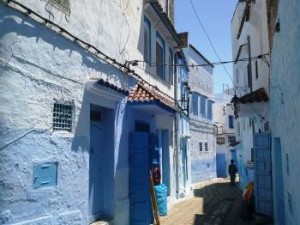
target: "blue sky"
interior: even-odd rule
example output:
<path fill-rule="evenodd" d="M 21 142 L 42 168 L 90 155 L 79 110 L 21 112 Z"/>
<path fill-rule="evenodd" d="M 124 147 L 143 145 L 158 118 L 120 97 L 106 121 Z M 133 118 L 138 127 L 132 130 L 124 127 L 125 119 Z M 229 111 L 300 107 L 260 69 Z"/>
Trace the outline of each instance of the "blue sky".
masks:
<path fill-rule="evenodd" d="M 189 32 L 189 43 L 195 47 L 211 62 L 217 62 L 219 61 L 210 44 L 194 12 L 190 1 L 192 1 L 198 16 L 206 30 L 218 54 L 222 61 L 228 61 L 232 60 L 231 37 L 231 20 L 236 6 L 237 0 L 175 0 L 175 27 L 178 33 L 183 32 Z M 223 89 L 223 83 L 232 87 L 232 82 L 222 65 L 217 65 L 214 69 L 214 93 L 220 93 Z M 232 64 L 225 64 L 227 70 L 232 78 Z"/>

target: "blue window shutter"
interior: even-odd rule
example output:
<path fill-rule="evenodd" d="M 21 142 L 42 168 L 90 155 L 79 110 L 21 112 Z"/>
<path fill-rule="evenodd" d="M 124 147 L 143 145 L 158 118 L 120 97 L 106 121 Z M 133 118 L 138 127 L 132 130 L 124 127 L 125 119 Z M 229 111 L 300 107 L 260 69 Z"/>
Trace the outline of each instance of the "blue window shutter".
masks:
<path fill-rule="evenodd" d="M 41 187 L 56 186 L 57 184 L 57 162 L 53 162 L 51 163 L 45 163 L 34 165 L 33 170 L 33 185 L 34 189 L 41 188 Z"/>

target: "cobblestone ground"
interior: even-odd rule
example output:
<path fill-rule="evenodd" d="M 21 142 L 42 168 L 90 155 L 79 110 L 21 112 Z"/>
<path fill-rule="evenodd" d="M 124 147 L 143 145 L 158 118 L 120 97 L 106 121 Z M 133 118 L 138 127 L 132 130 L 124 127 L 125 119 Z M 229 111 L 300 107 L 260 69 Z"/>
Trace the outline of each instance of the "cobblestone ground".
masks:
<path fill-rule="evenodd" d="M 238 201 L 243 193 L 238 188 L 230 185 L 229 184 L 227 179 L 216 179 L 216 180 L 200 183 L 194 190 L 194 196 L 190 198 L 174 204 L 168 211 L 168 215 L 160 217 L 161 225 L 250 225 L 255 224 L 254 221 L 243 221 L 239 219 L 238 212 Z"/>

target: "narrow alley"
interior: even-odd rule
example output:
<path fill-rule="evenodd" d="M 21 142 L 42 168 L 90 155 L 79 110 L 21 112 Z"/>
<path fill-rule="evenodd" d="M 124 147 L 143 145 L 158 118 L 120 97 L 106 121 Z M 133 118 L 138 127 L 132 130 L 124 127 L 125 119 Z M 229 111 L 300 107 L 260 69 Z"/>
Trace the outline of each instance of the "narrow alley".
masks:
<path fill-rule="evenodd" d="M 190 198 L 174 204 L 169 211 L 167 216 L 160 217 L 161 225 L 177 225 L 175 224 L 186 225 L 242 225 L 265 224 L 256 220 L 246 221 L 241 220 L 238 214 L 239 201 L 242 195 L 242 191 L 235 186 L 229 185 L 229 179 L 219 178 L 212 180 L 199 183 L 194 190 L 194 196 Z"/>

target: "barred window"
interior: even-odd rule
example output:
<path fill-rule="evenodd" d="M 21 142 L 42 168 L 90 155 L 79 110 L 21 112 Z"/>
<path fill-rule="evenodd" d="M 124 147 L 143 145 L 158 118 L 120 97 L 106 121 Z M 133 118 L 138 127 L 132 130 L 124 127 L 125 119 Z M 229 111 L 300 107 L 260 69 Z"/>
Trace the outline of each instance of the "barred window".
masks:
<path fill-rule="evenodd" d="M 216 139 L 217 143 L 217 144 L 222 145 L 220 144 L 225 144 L 225 137 L 217 137 L 217 141 Z"/>
<path fill-rule="evenodd" d="M 54 103 L 53 114 L 53 130 L 56 131 L 67 131 L 71 132 L 72 130 L 72 105 L 70 104 L 68 104 Z"/>

